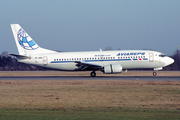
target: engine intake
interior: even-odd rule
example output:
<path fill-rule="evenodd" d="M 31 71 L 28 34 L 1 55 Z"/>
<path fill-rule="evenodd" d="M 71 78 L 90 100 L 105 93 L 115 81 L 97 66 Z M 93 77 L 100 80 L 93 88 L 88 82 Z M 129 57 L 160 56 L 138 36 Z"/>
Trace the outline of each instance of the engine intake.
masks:
<path fill-rule="evenodd" d="M 104 73 L 107 74 L 120 73 L 122 72 L 122 68 L 121 64 L 111 64 L 104 66 Z"/>

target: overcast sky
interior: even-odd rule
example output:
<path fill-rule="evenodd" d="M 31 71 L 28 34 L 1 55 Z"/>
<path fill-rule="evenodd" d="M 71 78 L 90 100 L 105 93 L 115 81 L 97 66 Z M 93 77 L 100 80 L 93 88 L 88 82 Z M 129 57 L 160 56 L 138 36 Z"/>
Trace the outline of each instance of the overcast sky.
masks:
<path fill-rule="evenodd" d="M 36 42 L 41 47 L 53 50 L 66 51 L 94 51 L 108 47 L 112 47 L 113 49 L 130 50 L 150 49 L 162 52 L 168 55 L 172 55 L 176 50 L 176 46 L 180 46 L 180 0 L 0 0 L 0 37 L 1 35 L 0 53 L 4 51 L 12 53 L 18 53 L 13 36 L 10 25 L 16 23 L 21 25 L 26 31 Z"/>

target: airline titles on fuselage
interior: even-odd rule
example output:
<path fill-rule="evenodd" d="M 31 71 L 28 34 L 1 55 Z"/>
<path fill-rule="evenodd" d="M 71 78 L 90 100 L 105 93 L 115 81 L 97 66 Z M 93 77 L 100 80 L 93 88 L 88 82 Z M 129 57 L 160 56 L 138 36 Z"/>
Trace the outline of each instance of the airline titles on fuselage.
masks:
<path fill-rule="evenodd" d="M 107 57 L 112 55 L 107 55 L 102 54 L 100 55 L 93 55 L 96 57 L 106 57 L 107 56 Z"/>
<path fill-rule="evenodd" d="M 132 55 L 145 55 L 145 52 L 136 52 L 134 53 L 118 53 L 117 56 L 121 56 Z"/>

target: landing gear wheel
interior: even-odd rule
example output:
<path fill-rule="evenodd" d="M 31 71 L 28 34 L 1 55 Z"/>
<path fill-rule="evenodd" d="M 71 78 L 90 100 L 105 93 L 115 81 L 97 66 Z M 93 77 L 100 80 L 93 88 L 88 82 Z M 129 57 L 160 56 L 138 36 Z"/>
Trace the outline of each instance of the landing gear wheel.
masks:
<path fill-rule="evenodd" d="M 91 72 L 90 76 L 91 74 L 91 77 L 95 77 L 96 75 L 96 73 L 95 72 Z"/>
<path fill-rule="evenodd" d="M 158 74 L 155 72 L 153 72 L 153 76 L 156 76 Z"/>

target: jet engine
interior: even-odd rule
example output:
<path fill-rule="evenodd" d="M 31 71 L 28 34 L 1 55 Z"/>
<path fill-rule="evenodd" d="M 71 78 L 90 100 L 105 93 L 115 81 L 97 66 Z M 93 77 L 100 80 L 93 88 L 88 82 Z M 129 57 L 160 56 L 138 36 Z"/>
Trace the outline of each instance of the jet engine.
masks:
<path fill-rule="evenodd" d="M 121 64 L 111 64 L 104 66 L 104 71 L 102 71 L 106 74 L 119 73 L 123 72 L 122 71 L 122 67 Z"/>

